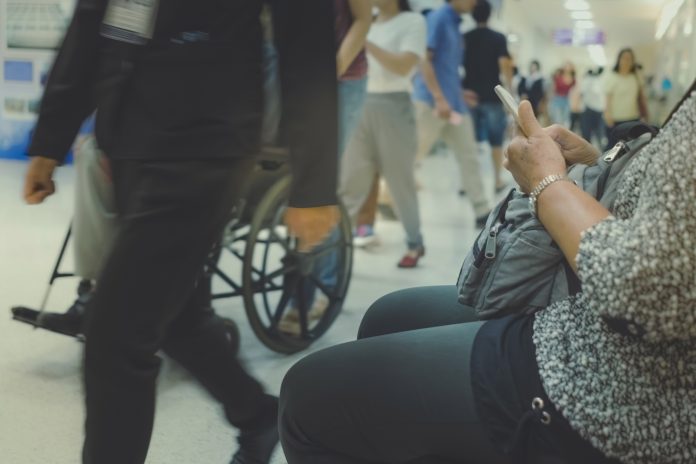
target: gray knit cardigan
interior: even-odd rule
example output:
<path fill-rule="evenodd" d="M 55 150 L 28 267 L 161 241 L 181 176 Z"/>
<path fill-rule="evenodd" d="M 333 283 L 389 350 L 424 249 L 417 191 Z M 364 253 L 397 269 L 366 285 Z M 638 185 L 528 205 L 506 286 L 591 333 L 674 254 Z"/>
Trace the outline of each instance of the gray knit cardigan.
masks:
<path fill-rule="evenodd" d="M 606 455 L 627 464 L 696 464 L 696 95 L 695 91 L 659 135 L 639 153 L 627 170 L 621 184 L 614 215 L 583 233 L 577 260 L 583 292 L 578 296 L 556 304 L 537 314 L 534 323 L 534 342 L 543 385 L 551 400 L 576 431 Z M 635 336 L 619 334 L 607 324 L 607 319 L 622 321 Z"/>

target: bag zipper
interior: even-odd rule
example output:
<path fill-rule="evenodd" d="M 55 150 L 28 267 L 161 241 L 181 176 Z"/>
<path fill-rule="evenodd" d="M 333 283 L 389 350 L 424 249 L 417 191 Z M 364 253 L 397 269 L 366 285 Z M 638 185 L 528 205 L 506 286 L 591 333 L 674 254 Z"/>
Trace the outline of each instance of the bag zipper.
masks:
<path fill-rule="evenodd" d="M 604 160 L 605 162 L 609 163 L 613 162 L 616 158 L 626 152 L 628 148 L 627 143 L 620 141 L 605 155 Z"/>
<path fill-rule="evenodd" d="M 496 255 L 497 238 L 498 234 L 504 223 L 500 223 L 494 227 L 490 229 L 489 234 L 486 241 L 485 248 L 485 259 L 495 259 Z"/>
<path fill-rule="evenodd" d="M 511 223 L 504 221 L 491 228 L 486 239 L 485 246 L 482 251 L 478 246 L 478 239 L 475 247 L 476 257 L 474 264 L 476 268 L 480 267 L 485 259 L 495 259 L 497 255 L 497 238 L 500 232 L 507 227 Z"/>

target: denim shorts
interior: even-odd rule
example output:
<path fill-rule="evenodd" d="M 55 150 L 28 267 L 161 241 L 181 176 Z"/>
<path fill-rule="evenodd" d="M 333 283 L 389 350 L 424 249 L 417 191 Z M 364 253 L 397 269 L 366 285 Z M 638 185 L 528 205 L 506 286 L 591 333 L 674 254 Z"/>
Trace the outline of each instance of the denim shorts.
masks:
<path fill-rule="evenodd" d="M 478 142 L 489 142 L 492 147 L 498 147 L 502 146 L 507 126 L 507 116 L 501 103 L 489 102 L 483 102 L 471 110 L 476 130 L 476 137 Z"/>

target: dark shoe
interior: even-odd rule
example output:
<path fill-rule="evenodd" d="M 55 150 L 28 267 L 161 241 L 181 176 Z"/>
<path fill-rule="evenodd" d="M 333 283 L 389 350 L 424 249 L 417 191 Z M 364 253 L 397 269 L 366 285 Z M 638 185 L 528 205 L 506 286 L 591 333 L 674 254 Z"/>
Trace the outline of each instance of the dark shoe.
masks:
<path fill-rule="evenodd" d="M 421 247 L 413 250 L 409 250 L 406 255 L 404 255 L 397 265 L 400 268 L 413 268 L 417 266 L 419 259 L 425 255 L 425 248 L 421 246 Z"/>
<path fill-rule="evenodd" d="M 476 218 L 476 227 L 477 229 L 481 229 L 485 227 L 489 216 L 491 212 L 489 212 L 485 214 Z"/>
<path fill-rule="evenodd" d="M 274 451 L 279 442 L 278 425 L 277 427 L 278 415 L 278 398 L 267 394 L 265 398 L 266 403 L 260 416 L 254 420 L 254 424 L 240 429 L 240 432 L 238 437 L 239 449 L 232 459 L 231 464 L 269 464 Z"/>
<path fill-rule="evenodd" d="M 86 307 L 93 294 L 90 289 L 83 288 L 82 282 L 78 291 L 78 297 L 70 307 L 63 314 L 57 313 L 45 312 L 40 314 L 37 319 L 37 325 L 47 330 L 71 336 L 77 336 L 83 333 L 83 324 Z"/>

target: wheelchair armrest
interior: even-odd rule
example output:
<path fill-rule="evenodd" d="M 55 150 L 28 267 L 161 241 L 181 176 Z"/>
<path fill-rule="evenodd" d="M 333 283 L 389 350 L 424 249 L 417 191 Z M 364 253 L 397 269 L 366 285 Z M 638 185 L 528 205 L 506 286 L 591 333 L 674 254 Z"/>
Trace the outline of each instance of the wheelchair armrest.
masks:
<path fill-rule="evenodd" d="M 276 170 L 286 164 L 289 158 L 289 153 L 288 148 L 276 146 L 263 146 L 258 159 L 258 164 L 265 170 Z"/>

